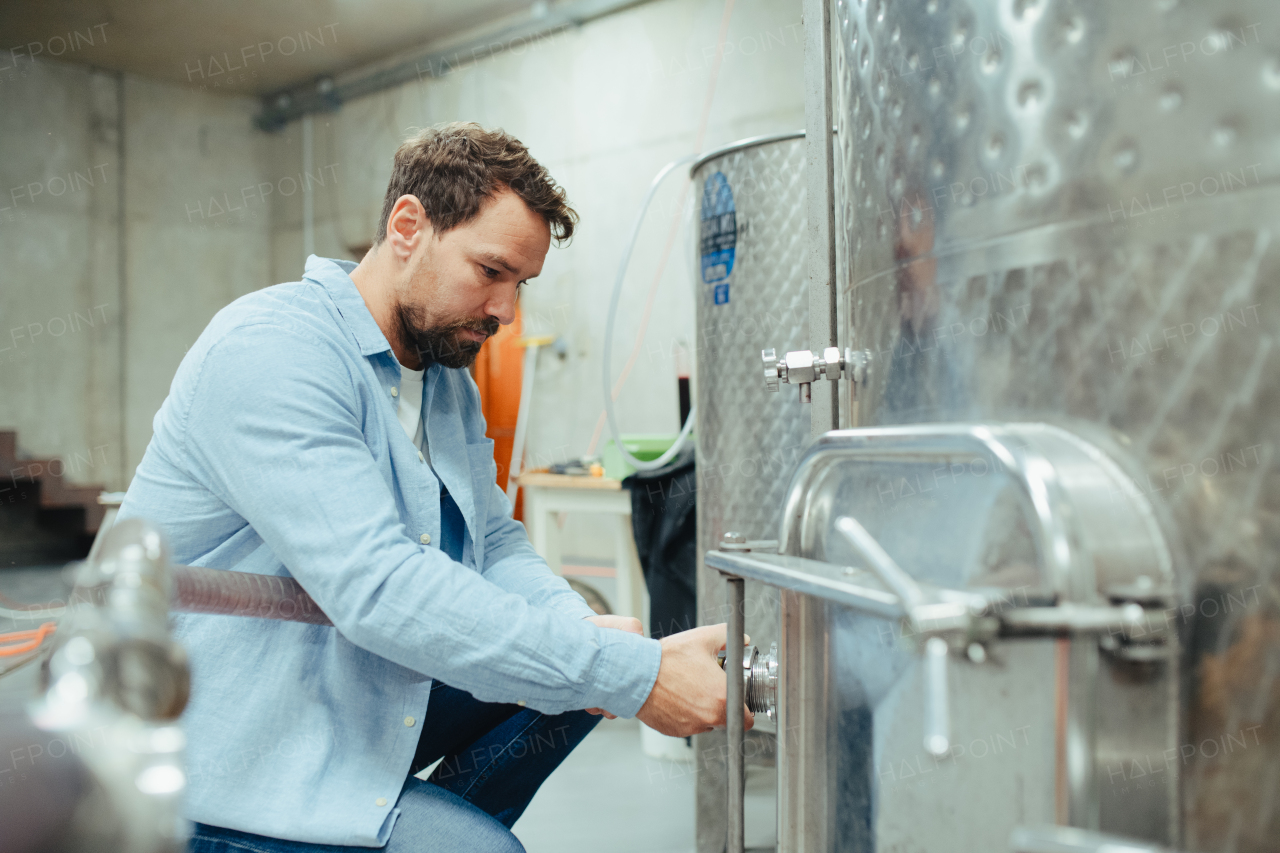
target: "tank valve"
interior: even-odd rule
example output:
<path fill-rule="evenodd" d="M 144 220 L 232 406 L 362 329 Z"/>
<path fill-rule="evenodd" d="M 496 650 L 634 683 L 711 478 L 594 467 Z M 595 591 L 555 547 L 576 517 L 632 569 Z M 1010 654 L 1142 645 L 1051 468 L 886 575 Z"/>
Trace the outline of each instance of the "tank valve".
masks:
<path fill-rule="evenodd" d="M 782 383 L 798 385 L 801 403 L 811 403 L 811 384 L 821 379 L 836 381 L 843 376 L 854 382 L 855 386 L 864 381 L 868 362 L 868 352 L 847 349 L 842 352 L 839 347 L 827 347 L 820 354 L 807 350 L 786 352 L 780 360 L 773 348 L 762 350 L 766 388 L 771 391 L 778 391 Z"/>
<path fill-rule="evenodd" d="M 764 712 L 770 721 L 775 720 L 777 700 L 778 676 L 778 651 L 776 642 L 771 645 L 768 654 L 762 656 L 755 646 L 745 647 L 743 659 L 744 696 L 748 709 L 754 714 Z M 717 653 L 718 663 L 723 670 L 726 655 L 724 649 Z"/>

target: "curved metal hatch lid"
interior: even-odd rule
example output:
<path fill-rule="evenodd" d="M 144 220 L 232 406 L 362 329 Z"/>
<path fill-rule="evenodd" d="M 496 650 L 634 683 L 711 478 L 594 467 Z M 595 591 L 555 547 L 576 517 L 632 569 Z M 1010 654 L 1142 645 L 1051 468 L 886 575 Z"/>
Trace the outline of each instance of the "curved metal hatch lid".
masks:
<path fill-rule="evenodd" d="M 835 527 L 843 516 L 855 517 L 887 554 L 918 581 L 951 589 L 1018 589 L 1025 604 L 1034 599 L 1090 604 L 1108 601 L 1166 602 L 1176 598 L 1172 558 L 1151 505 L 1110 455 L 1066 429 L 1043 423 L 975 424 L 960 423 L 833 431 L 821 437 L 800 461 L 788 491 L 779 533 L 779 553 L 850 566 L 866 562 Z"/>

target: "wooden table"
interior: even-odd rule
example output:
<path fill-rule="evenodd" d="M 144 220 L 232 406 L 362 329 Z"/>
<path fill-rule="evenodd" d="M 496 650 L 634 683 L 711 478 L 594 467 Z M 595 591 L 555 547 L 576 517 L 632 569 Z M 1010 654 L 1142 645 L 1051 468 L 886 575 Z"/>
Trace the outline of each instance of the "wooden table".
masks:
<path fill-rule="evenodd" d="M 563 574 L 560 532 L 555 515 L 564 512 L 596 513 L 610 515 L 614 534 L 617 591 L 614 609 L 617 614 L 639 618 L 648 634 L 648 607 L 647 592 L 632 532 L 630 492 L 617 480 L 600 477 L 559 475 L 541 472 L 529 472 L 519 476 L 517 481 L 524 490 L 523 518 L 531 543 L 556 574 Z"/>

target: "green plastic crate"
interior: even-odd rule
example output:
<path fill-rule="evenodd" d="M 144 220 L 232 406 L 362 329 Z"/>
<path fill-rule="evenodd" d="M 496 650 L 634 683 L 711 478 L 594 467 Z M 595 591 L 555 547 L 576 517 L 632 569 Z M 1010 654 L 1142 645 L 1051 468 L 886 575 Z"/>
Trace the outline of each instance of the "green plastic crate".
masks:
<path fill-rule="evenodd" d="M 668 434 L 622 434 L 622 442 L 631 455 L 643 461 L 650 461 L 659 457 L 673 445 L 677 437 L 676 433 Z M 610 438 L 604 446 L 601 455 L 606 477 L 621 480 L 634 473 L 636 469 L 626 461 L 615 443 Z"/>

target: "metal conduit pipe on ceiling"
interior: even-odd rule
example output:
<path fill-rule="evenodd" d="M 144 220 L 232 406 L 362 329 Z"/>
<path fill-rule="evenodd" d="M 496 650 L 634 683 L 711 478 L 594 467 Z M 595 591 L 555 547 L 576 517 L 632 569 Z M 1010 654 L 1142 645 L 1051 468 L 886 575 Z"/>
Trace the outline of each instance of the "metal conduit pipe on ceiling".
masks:
<path fill-rule="evenodd" d="M 573 0 L 557 4 L 533 3 L 528 19 L 500 26 L 489 32 L 413 54 L 384 67 L 370 66 L 342 75 L 340 80 L 327 76 L 266 94 L 262 98 L 262 112 L 254 119 L 257 128 L 270 132 L 278 131 L 291 121 L 309 114 L 337 111 L 343 103 L 412 81 L 443 76 L 457 67 L 525 45 L 533 41 L 645 3 L 651 0 Z"/>

